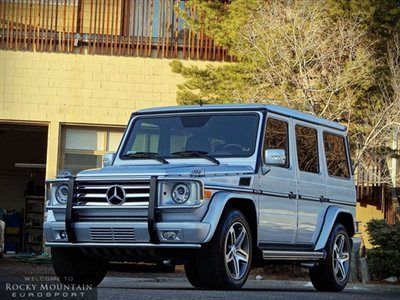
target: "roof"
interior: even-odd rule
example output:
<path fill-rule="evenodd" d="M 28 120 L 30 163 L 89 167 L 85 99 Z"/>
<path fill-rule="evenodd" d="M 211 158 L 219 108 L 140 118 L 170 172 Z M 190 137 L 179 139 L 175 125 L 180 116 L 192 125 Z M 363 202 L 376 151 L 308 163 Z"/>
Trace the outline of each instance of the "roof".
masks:
<path fill-rule="evenodd" d="M 255 104 L 223 104 L 219 105 L 196 105 L 174 106 L 159 107 L 143 109 L 136 112 L 135 114 L 144 114 L 167 113 L 191 112 L 214 111 L 228 110 L 249 111 L 266 110 L 278 114 L 290 117 L 312 123 L 321 125 L 343 131 L 347 131 L 347 127 L 336 122 L 321 118 L 315 116 L 282 106 L 267 104 L 269 105 Z"/>

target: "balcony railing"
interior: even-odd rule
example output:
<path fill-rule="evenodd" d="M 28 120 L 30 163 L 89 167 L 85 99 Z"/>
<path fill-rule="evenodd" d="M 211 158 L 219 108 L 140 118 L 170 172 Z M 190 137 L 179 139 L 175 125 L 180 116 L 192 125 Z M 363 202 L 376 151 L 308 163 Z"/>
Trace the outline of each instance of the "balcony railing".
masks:
<path fill-rule="evenodd" d="M 188 18 L 199 18 L 195 10 L 187 5 L 187 1 L 177 0 L 0 0 L 0 49 L 77 53 L 84 53 L 112 55 L 209 60 L 232 60 L 225 49 L 219 46 L 208 36 L 200 32 L 195 32 L 186 26 L 182 13 Z"/>

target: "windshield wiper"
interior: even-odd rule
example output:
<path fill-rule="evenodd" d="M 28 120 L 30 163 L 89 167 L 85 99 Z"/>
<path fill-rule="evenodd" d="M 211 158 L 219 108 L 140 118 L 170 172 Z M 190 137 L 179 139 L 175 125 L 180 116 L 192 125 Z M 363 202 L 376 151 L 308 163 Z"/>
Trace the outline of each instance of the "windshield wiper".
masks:
<path fill-rule="evenodd" d="M 156 160 L 163 163 L 164 164 L 169 164 L 169 162 L 164 158 L 157 153 L 153 152 L 128 152 L 121 157 L 126 158 L 148 158 Z"/>
<path fill-rule="evenodd" d="M 170 153 L 173 155 L 178 155 L 184 157 L 198 157 L 206 159 L 216 164 L 216 165 L 220 165 L 220 161 L 213 157 L 207 154 L 209 153 L 202 151 L 193 151 L 189 150 L 187 151 L 181 151 Z"/>

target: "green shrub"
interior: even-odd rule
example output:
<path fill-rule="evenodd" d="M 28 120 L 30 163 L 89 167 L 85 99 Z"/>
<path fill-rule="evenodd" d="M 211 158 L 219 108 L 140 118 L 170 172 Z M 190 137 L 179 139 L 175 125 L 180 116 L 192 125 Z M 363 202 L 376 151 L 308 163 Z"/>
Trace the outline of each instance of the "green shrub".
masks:
<path fill-rule="evenodd" d="M 400 224 L 390 225 L 385 222 L 385 220 L 372 220 L 367 223 L 367 231 L 369 235 L 370 241 L 374 248 L 367 250 L 367 256 L 369 268 L 371 273 L 374 278 L 379 279 L 385 278 L 391 276 L 400 276 Z"/>

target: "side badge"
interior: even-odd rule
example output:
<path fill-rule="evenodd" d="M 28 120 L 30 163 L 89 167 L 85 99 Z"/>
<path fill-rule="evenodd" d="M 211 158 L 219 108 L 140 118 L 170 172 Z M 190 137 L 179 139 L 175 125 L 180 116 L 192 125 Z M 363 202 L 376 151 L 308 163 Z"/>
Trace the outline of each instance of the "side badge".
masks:
<path fill-rule="evenodd" d="M 196 169 L 192 170 L 192 171 L 190 175 L 192 177 L 204 177 L 205 175 L 205 170 L 203 169 Z"/>

